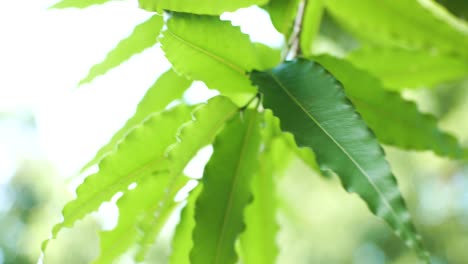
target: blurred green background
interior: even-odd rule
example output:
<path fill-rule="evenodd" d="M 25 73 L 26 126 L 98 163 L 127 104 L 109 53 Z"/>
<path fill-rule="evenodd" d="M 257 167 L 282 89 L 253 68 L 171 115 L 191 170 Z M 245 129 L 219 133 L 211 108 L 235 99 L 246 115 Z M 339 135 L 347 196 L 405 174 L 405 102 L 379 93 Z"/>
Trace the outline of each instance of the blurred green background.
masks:
<path fill-rule="evenodd" d="M 127 26 L 114 25 L 120 17 L 114 17 L 92 32 L 92 22 L 83 22 L 85 15 L 100 22 L 105 11 L 113 15 L 135 7 L 133 4 L 93 8 L 89 11 L 46 11 L 52 1 L 37 2 L 25 1 L 29 4 L 0 4 L 0 55 L 0 68 L 3 74 L 13 76 L 11 80 L 5 77 L 0 82 L 0 263 L 36 263 L 40 257 L 40 242 L 49 236 L 52 225 L 60 220 L 60 211 L 64 203 L 73 197 L 74 188 L 81 178 L 74 176 L 80 167 L 92 154 L 131 114 L 136 103 L 157 73 L 161 73 L 164 68 L 158 61 L 164 60 L 158 50 L 144 53 L 134 62 L 113 73 L 107 78 L 115 81 L 99 80 L 94 86 L 84 87 L 87 91 L 75 91 L 75 85 L 84 72 L 132 28 L 134 22 L 143 20 L 144 14 L 137 11 L 126 19 Z M 324 178 L 316 174 L 298 160 L 293 160 L 279 186 L 282 207 L 277 217 L 282 229 L 277 240 L 281 248 L 279 263 L 354 263 L 358 264 L 403 263 L 418 263 L 415 254 L 407 249 L 384 222 L 373 216 L 357 196 L 346 193 L 341 187 L 337 177 Z M 417 227 L 433 257 L 433 263 L 468 264 L 468 165 L 438 157 L 428 152 L 409 152 L 386 147 L 387 154 Z M 440 126 L 458 137 L 464 146 L 468 146 L 468 78 L 444 83 L 430 88 L 402 92 L 406 98 L 416 101 L 420 109 L 441 118 Z M 52 242 L 44 263 L 89 263 L 99 252 L 98 231 L 114 225 L 117 214 L 114 204 L 108 203 L 97 213 L 80 222 L 73 228 L 60 233 L 59 238 Z M 339 27 L 326 13 L 316 49 L 343 52 L 359 46 L 359 42 Z M 147 263 L 165 263 L 170 252 L 170 238 L 177 219 L 177 213 L 154 246 Z M 467 18 L 468 6 L 466 0 L 439 0 L 461 18 Z M 107 32 L 102 43 L 97 45 L 91 33 L 96 34 Z M 132 68 L 140 69 L 146 65 L 154 66 L 155 71 L 146 71 L 144 76 Z M 188 100 L 203 100 L 199 93 L 186 94 Z M 32 13 L 43 20 L 36 26 L 29 18 Z M 93 92 L 89 92 L 105 85 L 115 88 Z M 133 79 L 122 81 L 122 73 L 133 75 Z M 119 263 L 133 263 L 129 257 L 124 256 Z M 276 41 L 277 37 L 265 36 L 265 42 Z M 35 34 L 27 36 L 20 36 L 32 30 Z"/>

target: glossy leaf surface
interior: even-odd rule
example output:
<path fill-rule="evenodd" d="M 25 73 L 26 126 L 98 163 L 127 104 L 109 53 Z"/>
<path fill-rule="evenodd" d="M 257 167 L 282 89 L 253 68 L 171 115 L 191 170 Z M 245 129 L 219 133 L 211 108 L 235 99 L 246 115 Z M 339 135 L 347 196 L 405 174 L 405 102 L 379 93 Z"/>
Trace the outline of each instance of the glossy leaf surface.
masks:
<path fill-rule="evenodd" d="M 272 109 L 274 114 L 281 119 L 281 128 L 292 133 L 299 146 L 312 148 L 317 156 L 317 160 L 322 170 L 330 170 L 336 172 L 340 177 L 344 186 L 348 191 L 358 193 L 368 205 L 372 212 L 385 220 L 406 243 L 410 247 L 415 249 L 421 256 L 427 257 L 421 243 L 421 238 L 416 232 L 411 222 L 410 217 L 400 193 L 395 179 L 384 157 L 384 152 L 372 133 L 361 119 L 345 96 L 343 89 L 339 83 L 319 65 L 306 59 L 297 59 L 285 63 L 267 72 L 254 71 L 251 75 L 252 80 L 264 95 L 264 107 Z"/>

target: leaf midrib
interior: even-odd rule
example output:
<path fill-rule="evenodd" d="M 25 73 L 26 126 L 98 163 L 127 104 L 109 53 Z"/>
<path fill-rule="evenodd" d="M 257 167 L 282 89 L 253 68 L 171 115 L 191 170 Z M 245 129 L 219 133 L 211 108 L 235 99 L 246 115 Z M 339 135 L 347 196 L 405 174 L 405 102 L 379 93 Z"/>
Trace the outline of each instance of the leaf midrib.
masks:
<path fill-rule="evenodd" d="M 173 32 L 172 32 L 169 27 L 166 31 L 166 32 L 170 33 L 172 37 L 181 42 L 187 46 L 206 55 L 214 60 L 215 60 L 225 65 L 229 68 L 238 73 L 242 75 L 245 75 L 246 71 L 241 67 L 235 64 L 220 56 L 213 53 L 186 40 L 179 36 Z"/>
<path fill-rule="evenodd" d="M 372 180 L 368 174 L 365 171 L 357 162 L 332 135 L 310 114 L 308 112 L 297 99 L 296 97 L 289 92 L 282 82 L 271 73 L 267 72 L 273 79 L 278 85 L 295 104 L 315 123 L 325 135 L 330 138 L 335 145 L 347 156 L 358 169 L 366 178 L 382 199 L 383 203 L 389 208 L 396 221 L 401 222 L 393 208 L 389 203 L 386 198 L 376 184 Z M 403 229 L 403 225 L 402 226 Z"/>
<path fill-rule="evenodd" d="M 218 237 L 217 246 L 215 254 L 214 264 L 218 263 L 218 260 L 220 256 L 221 246 L 226 232 L 226 228 L 227 222 L 231 213 L 233 204 L 233 193 L 237 186 L 237 183 L 239 178 L 240 164 L 244 158 L 248 143 L 251 137 L 251 133 L 253 129 L 256 118 L 252 116 L 249 121 L 248 127 L 246 132 L 245 132 L 242 144 L 241 151 L 239 155 L 239 159 L 238 159 L 234 175 L 234 179 L 229 193 L 228 201 L 228 205 L 225 211 L 223 222 L 221 228 L 220 236 Z"/>

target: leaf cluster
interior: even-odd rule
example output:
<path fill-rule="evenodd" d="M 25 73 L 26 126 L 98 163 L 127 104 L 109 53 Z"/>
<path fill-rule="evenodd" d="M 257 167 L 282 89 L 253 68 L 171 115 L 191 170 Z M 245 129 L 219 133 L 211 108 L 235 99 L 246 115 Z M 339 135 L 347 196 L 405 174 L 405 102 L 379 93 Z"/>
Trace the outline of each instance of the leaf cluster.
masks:
<path fill-rule="evenodd" d="M 204 0 L 139 0 L 140 7 L 153 15 L 138 26 L 109 53 L 105 59 L 94 66 L 79 84 L 88 83 L 149 47 L 160 45 L 172 67 L 159 77 L 140 102 L 135 113 L 83 169 L 98 165 L 98 172 L 89 175 L 77 190 L 77 197 L 66 205 L 63 211 L 63 221 L 53 228 L 52 237 L 97 209 L 117 193 L 123 193 L 118 201 L 119 217 L 117 227 L 101 233 L 101 253 L 94 263 L 109 263 L 136 246 L 135 260 L 143 261 L 149 246 L 154 242 L 170 215 L 183 207 L 172 244 L 171 263 L 234 263 L 240 259 L 245 263 L 274 263 L 278 254 L 276 213 L 278 209 L 277 178 L 284 170 L 291 155 L 301 158 L 314 170 L 324 175 L 336 173 L 347 191 L 357 193 L 368 206 L 371 212 L 385 221 L 410 249 L 414 249 L 422 259 L 428 261 L 429 255 L 413 223 L 381 144 L 385 144 L 409 150 L 430 150 L 441 156 L 456 159 L 467 159 L 467 151 L 453 136 L 440 129 L 434 116 L 421 112 L 414 103 L 403 98 L 400 91 L 405 88 L 430 87 L 445 81 L 468 77 L 468 57 L 468 44 L 468 25 L 448 12 L 433 1 L 353 0 L 240 0 L 226 1 Z M 273 26 L 287 39 L 280 50 L 253 41 L 236 26 L 220 19 L 220 14 L 255 5 L 259 6 L 269 13 Z M 341 58 L 326 54 L 315 54 L 314 49 L 324 12 L 328 13 L 362 44 Z M 210 144 L 214 150 L 201 178 L 183 201 L 176 201 L 175 197 L 190 180 L 183 171 L 199 150 Z M 179 100 L 194 81 L 202 81 L 209 88 L 219 91 L 219 95 L 200 105 L 191 105 Z M 82 8 L 107 2 L 102 0 L 63 0 L 53 8 Z"/>

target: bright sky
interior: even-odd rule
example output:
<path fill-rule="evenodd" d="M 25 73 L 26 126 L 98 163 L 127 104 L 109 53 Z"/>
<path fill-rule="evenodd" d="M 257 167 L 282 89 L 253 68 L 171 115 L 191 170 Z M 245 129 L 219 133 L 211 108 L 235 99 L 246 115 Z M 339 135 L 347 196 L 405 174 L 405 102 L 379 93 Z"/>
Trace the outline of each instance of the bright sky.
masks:
<path fill-rule="evenodd" d="M 40 147 L 48 159 L 52 160 L 64 175 L 71 176 L 95 153 L 126 120 L 132 113 L 146 90 L 169 65 L 159 48 L 152 48 L 137 56 L 90 84 L 77 88 L 77 84 L 92 65 L 103 59 L 108 51 L 112 49 L 119 40 L 127 36 L 137 24 L 145 20 L 150 14 L 137 8 L 137 1 L 114 1 L 102 6 L 95 6 L 87 9 L 47 10 L 55 1 L 45 0 L 26 0 L 22 1 L 0 1 L 0 112 L 32 111 L 37 119 Z M 238 25 L 242 21 L 242 30 L 252 36 L 252 40 L 277 46 L 282 42 L 282 38 L 271 26 L 268 15 L 257 8 L 249 8 L 233 14 L 225 14 L 223 18 L 232 20 Z M 0 142 L 3 152 L 0 151 L 0 163 L 5 164 L 5 159 L 13 149 L 23 146 L 28 142 Z M 205 99 L 206 93 L 196 90 L 189 93 L 193 100 Z"/>

